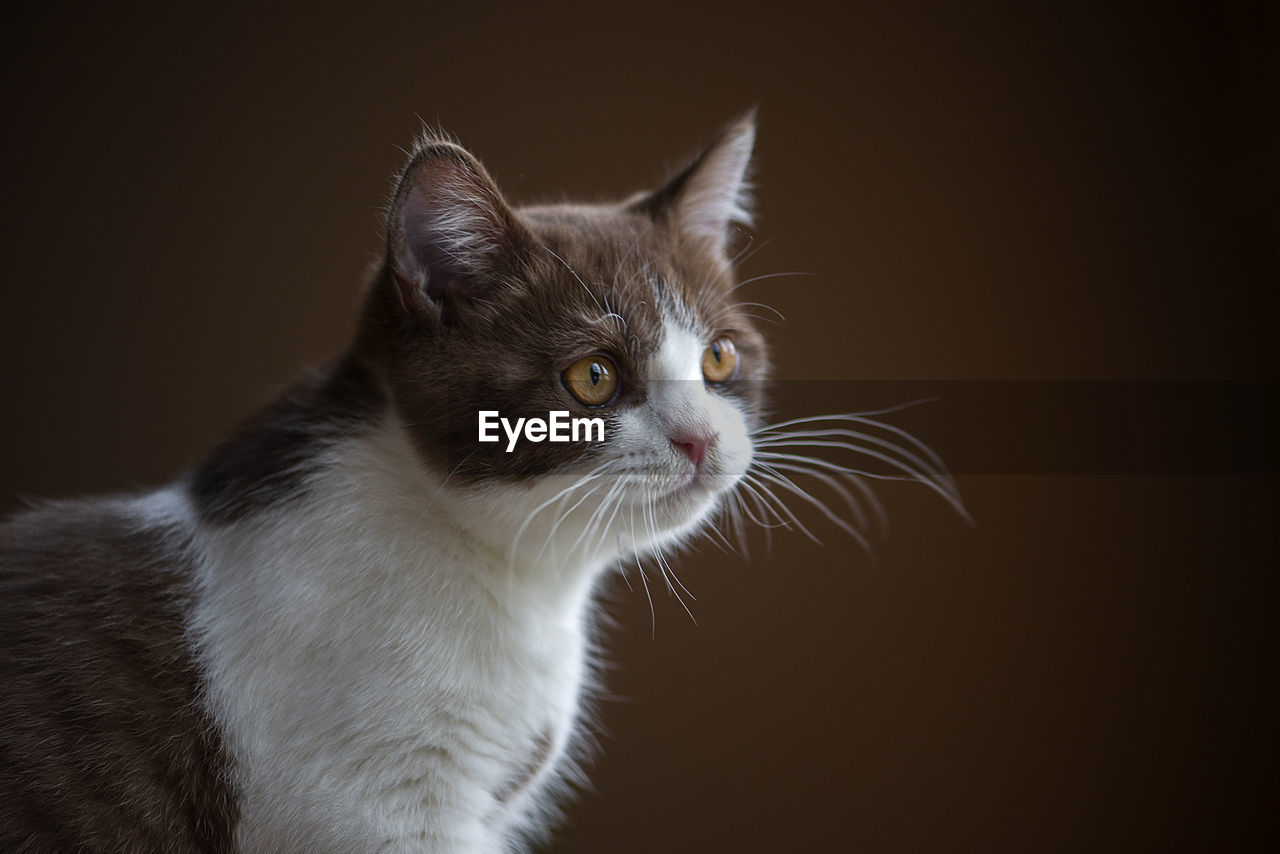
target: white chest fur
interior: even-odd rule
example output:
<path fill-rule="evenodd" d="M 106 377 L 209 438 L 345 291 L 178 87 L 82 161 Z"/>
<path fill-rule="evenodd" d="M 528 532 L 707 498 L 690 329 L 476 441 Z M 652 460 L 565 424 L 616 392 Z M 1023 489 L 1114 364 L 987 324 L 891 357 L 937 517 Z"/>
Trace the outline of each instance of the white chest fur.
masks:
<path fill-rule="evenodd" d="M 503 851 L 511 835 L 536 828 L 565 772 L 588 668 L 586 623 L 591 587 L 602 566 L 583 564 L 553 581 L 526 575 L 450 519 L 401 440 L 389 432 L 335 450 L 332 465 L 310 483 L 308 500 L 231 527 L 198 529 L 195 543 L 202 560 L 192 629 L 208 674 L 210 708 L 224 731 L 242 798 L 239 844 L 244 851 Z"/>

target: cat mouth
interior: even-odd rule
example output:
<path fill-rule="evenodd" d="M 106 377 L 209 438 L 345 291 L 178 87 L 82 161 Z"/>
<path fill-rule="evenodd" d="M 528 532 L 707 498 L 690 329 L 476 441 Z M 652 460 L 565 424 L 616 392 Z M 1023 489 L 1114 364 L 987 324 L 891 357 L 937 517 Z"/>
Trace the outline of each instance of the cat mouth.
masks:
<path fill-rule="evenodd" d="M 682 476 L 681 482 L 658 497 L 659 501 L 678 502 L 700 499 L 717 494 L 729 488 L 728 478 L 719 472 L 713 472 L 704 466 Z"/>

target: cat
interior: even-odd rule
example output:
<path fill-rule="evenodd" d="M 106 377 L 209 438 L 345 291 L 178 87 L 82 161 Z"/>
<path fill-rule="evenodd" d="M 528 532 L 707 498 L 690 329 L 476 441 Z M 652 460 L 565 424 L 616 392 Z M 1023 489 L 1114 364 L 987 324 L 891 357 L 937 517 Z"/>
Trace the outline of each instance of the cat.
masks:
<path fill-rule="evenodd" d="M 442 133 L 423 133 L 398 178 L 385 216 L 386 252 L 370 281 L 352 345 L 336 362 L 288 390 L 172 484 L 149 493 L 42 504 L 0 526 L 0 847 L 7 851 L 516 852 L 543 840 L 581 772 L 590 695 L 596 685 L 595 588 L 622 561 L 662 555 L 700 532 L 722 537 L 716 513 L 785 516 L 769 499 L 803 458 L 778 451 L 788 424 L 765 428 L 761 387 L 770 370 L 766 343 L 746 305 L 736 302 L 732 245 L 750 216 L 749 174 L 757 123 L 751 113 L 726 126 L 696 158 L 657 189 L 614 203 L 512 207 L 476 157 Z M 513 422 L 556 414 L 603 420 L 603 441 L 479 441 L 476 418 L 485 411 Z M 813 471 L 858 506 L 835 468 Z"/>

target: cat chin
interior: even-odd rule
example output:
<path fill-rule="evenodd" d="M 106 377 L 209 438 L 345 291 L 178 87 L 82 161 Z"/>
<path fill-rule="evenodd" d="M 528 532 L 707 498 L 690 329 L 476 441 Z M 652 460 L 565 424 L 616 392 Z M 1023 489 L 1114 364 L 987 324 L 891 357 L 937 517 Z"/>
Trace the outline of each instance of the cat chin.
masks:
<path fill-rule="evenodd" d="M 694 532 L 711 517 L 721 498 L 732 490 L 741 479 L 735 475 L 701 473 L 653 500 L 651 512 L 664 538 L 670 537 L 681 538 Z M 644 501 L 637 501 L 642 506 Z"/>

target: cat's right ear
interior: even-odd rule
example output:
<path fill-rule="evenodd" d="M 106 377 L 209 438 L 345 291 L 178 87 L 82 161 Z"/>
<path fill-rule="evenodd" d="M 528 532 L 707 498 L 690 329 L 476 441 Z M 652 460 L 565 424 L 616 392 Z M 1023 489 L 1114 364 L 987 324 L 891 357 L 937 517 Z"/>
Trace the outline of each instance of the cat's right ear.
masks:
<path fill-rule="evenodd" d="M 481 164 L 465 150 L 451 142 L 431 141 L 421 144 L 400 177 L 388 217 L 388 263 L 402 308 L 412 316 L 436 316 L 448 323 L 456 322 L 471 301 L 482 300 L 514 258 L 528 247 L 533 239 L 516 217 Z"/>
<path fill-rule="evenodd" d="M 671 222 L 682 232 L 725 257 L 735 224 L 750 225 L 752 220 L 750 188 L 748 178 L 756 132 L 756 113 L 754 108 L 722 129 L 706 148 L 686 167 L 659 189 L 630 203 L 630 209 L 643 212 L 657 220 Z"/>

